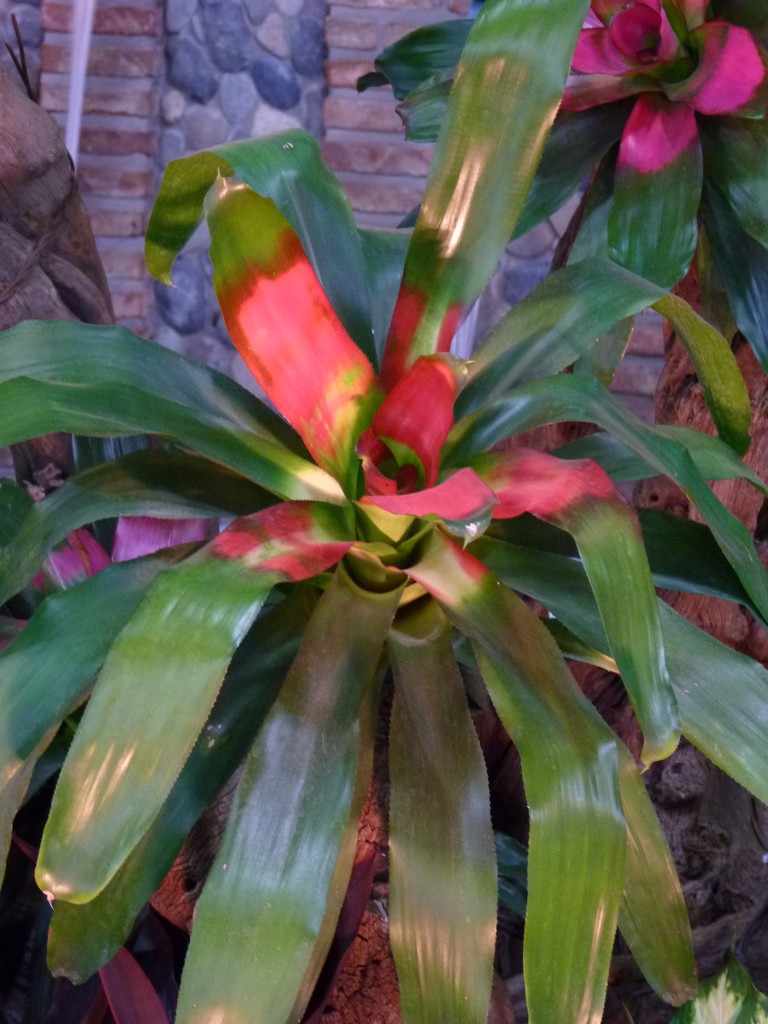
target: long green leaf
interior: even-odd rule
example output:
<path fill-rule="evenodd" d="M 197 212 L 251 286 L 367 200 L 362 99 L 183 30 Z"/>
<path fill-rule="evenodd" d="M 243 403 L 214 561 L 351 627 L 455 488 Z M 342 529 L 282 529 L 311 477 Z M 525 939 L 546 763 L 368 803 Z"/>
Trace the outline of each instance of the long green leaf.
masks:
<path fill-rule="evenodd" d="M 46 499 L 33 505 L 13 543 L 0 552 L 0 601 L 21 589 L 38 568 L 46 553 L 78 527 L 102 519 L 123 515 L 168 518 L 205 517 L 211 518 L 250 513 L 275 502 L 273 496 L 237 474 L 200 457 L 184 454 L 145 450 L 93 468 L 70 478 Z"/>
<path fill-rule="evenodd" d="M 19 530 L 33 504 L 32 498 L 20 487 L 8 480 L 0 480 L 0 550 L 9 543 Z"/>
<path fill-rule="evenodd" d="M 500 1 L 482 7 L 464 48 L 406 262 L 404 278 L 382 367 L 382 379 L 389 388 L 418 357 L 446 348 L 461 312 L 473 302 L 487 282 L 517 222 L 560 100 L 578 34 L 588 7 L 586 0 L 529 0 L 524 4 Z"/>
<path fill-rule="evenodd" d="M 329 891 L 347 824 L 359 814 L 363 793 L 358 776 L 370 776 L 371 744 L 360 744 L 360 708 L 375 678 L 378 660 L 401 590 L 378 594 L 362 591 L 340 567 L 314 613 L 296 659 L 250 755 L 236 796 L 229 824 L 198 907 L 195 929 L 185 967 L 177 1017 L 178 1024 L 217 1021 L 226 1024 L 255 1020 L 280 1022 L 301 1017 L 302 1007 L 291 1013 L 330 901 L 338 913 L 351 867 L 354 843 L 343 848 L 347 877 L 339 888 Z"/>
<path fill-rule="evenodd" d="M 500 584 L 479 562 L 437 532 L 410 574 L 436 597 L 453 623 L 470 637 L 488 689 L 504 725 L 520 751 L 524 783 L 531 816 L 524 967 L 529 1018 L 533 1024 L 566 1021 L 581 1024 L 600 1020 L 623 882 L 626 851 L 626 826 L 618 796 L 618 759 L 615 738 L 574 683 L 550 635 L 519 598 Z"/>
<path fill-rule="evenodd" d="M 148 831 L 105 889 L 89 903 L 77 905 L 58 900 L 52 918 L 47 957 L 52 973 L 65 976 L 76 985 L 84 982 L 126 941 L 138 913 L 163 880 L 189 831 L 245 756 L 274 700 L 296 653 L 303 630 L 315 604 L 314 591 L 296 590 L 272 612 L 259 619 L 235 654 L 213 710 L 164 805 Z"/>
<path fill-rule="evenodd" d="M 497 886 L 487 775 L 467 704 L 463 684 L 453 656 L 451 627 L 434 602 L 422 603 L 400 615 L 389 636 L 388 647 L 395 680 L 395 694 L 390 731 L 390 854 L 391 876 L 390 933 L 399 981 L 403 1021 L 440 1024 L 445 1021 L 486 1024 L 491 992 L 495 938 Z"/>
<path fill-rule="evenodd" d="M 680 1005 L 692 996 L 695 989 L 695 967 L 691 929 L 679 879 L 671 851 L 641 777 L 628 751 L 621 746 L 620 796 L 627 823 L 627 860 L 622 905 L 619 917 L 619 927 L 646 979 L 662 999 L 674 1005 Z"/>
<path fill-rule="evenodd" d="M 212 559 L 185 563 L 161 574 L 112 648 L 83 717 L 59 779 L 43 839 L 37 869 L 38 884 L 59 898 L 80 904 L 94 898 L 104 888 L 145 833 L 161 807 L 209 715 L 232 654 L 258 612 L 275 579 L 244 572 L 237 563 Z"/>
<path fill-rule="evenodd" d="M 564 420 L 594 422 L 615 436 L 663 474 L 675 480 L 697 507 L 708 524 L 722 551 L 737 573 L 763 618 L 768 618 L 768 575 L 760 562 L 748 531 L 716 498 L 685 449 L 656 428 L 631 415 L 598 381 L 582 376 L 561 374 L 518 387 L 508 397 L 491 403 L 484 409 L 468 416 L 457 425 L 449 436 L 443 461 L 444 467 L 460 464 L 477 452 L 485 450 L 503 438 L 545 423 Z"/>
<path fill-rule="evenodd" d="M 746 387 L 729 346 L 718 332 L 699 317 L 683 300 L 607 260 L 592 259 L 570 265 L 548 277 L 502 319 L 480 348 L 469 367 L 469 382 L 457 402 L 457 416 L 463 416 L 520 382 L 558 372 L 591 350 L 596 340 L 619 321 L 653 305 L 672 322 L 693 361 L 705 393 L 705 397 L 721 436 L 740 453 L 748 448 L 751 411 Z"/>
<path fill-rule="evenodd" d="M 409 33 L 381 51 L 374 63 L 378 75 L 364 76 L 358 84 L 358 90 L 362 91 L 372 85 L 391 84 L 395 98 L 401 99 L 428 79 L 436 75 L 454 72 L 473 24 L 472 20 L 452 20 L 421 27 Z"/>
<path fill-rule="evenodd" d="M 104 328 L 64 322 L 25 322 L 2 335 L 4 361 L 0 370 L 0 393 L 4 415 L 0 431 L 0 443 L 9 444 L 58 429 L 87 434 L 121 434 L 158 433 L 230 466 L 282 497 L 341 501 L 341 490 L 332 478 L 300 456 L 304 450 L 297 436 L 282 420 L 228 378 L 119 328 Z"/>
<path fill-rule="evenodd" d="M 702 477 L 708 480 L 737 479 L 746 480 L 768 497 L 768 485 L 736 455 L 732 448 L 713 436 L 690 428 L 655 424 L 655 430 L 684 447 L 692 459 Z M 552 453 L 564 458 L 573 459 L 589 458 L 597 461 L 613 479 L 627 481 L 644 479 L 657 475 L 658 470 L 617 438 L 605 432 L 598 432 L 586 436 L 559 448 Z"/>
<path fill-rule="evenodd" d="M 582 111 L 560 111 L 545 144 L 532 186 L 515 231 L 516 238 L 558 210 L 577 190 L 593 168 L 619 139 L 631 106 L 631 102 L 595 106 Z"/>
<path fill-rule="evenodd" d="M 381 356 L 394 309 L 410 236 L 408 232 L 397 230 L 383 230 L 361 229 L 360 234 L 363 256 L 371 302 L 371 317 L 377 354 Z"/>
<path fill-rule="evenodd" d="M 701 136 L 705 161 L 705 173 L 727 202 L 743 229 L 764 246 L 768 246 L 768 132 L 765 119 L 755 120 L 731 117 L 714 119 L 706 118 L 701 120 Z"/>
<path fill-rule="evenodd" d="M 146 259 L 150 274 L 170 284 L 172 263 L 202 219 L 203 199 L 218 175 L 236 175 L 259 194 L 271 198 L 295 229 L 330 301 L 349 334 L 371 360 L 375 360 L 370 312 L 359 237 L 349 202 L 341 186 L 323 162 L 317 141 L 304 131 L 290 131 L 262 138 L 230 143 L 168 163 L 152 213 L 146 235 Z"/>
<path fill-rule="evenodd" d="M 661 601 L 660 610 L 667 665 L 678 702 L 682 733 L 724 771 L 763 801 L 768 800 L 768 756 L 764 739 L 768 725 L 768 672 L 757 662 L 732 650 L 688 622 Z M 506 584 L 541 602 L 570 629 L 599 650 L 607 650 L 607 640 L 583 568 L 571 558 L 551 554 L 520 557 L 520 552 L 505 550 L 505 544 L 482 539 L 475 545 L 479 555 Z"/>
<path fill-rule="evenodd" d="M 0 654 L 0 786 L 13 775 L 51 728 L 57 726 L 70 709 L 82 700 L 95 675 L 101 667 L 115 638 L 134 612 L 158 573 L 179 558 L 182 552 L 177 550 L 113 566 L 67 591 L 51 595 L 40 606 L 27 626 Z"/>

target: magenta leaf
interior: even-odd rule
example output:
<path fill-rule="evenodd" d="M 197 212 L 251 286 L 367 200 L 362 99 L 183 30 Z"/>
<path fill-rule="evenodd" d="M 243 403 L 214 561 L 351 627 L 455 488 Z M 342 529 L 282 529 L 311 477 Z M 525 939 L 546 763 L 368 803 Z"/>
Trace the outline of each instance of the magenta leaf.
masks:
<path fill-rule="evenodd" d="M 708 115 L 733 115 L 759 118 L 765 114 L 767 96 L 766 70 L 762 53 L 750 32 L 743 28 L 722 22 L 713 21 L 703 25 L 690 34 L 689 42 L 698 52 L 698 63 L 696 69 L 685 81 L 673 86 L 664 86 L 671 99 L 684 102 L 700 113 Z"/>
<path fill-rule="evenodd" d="M 647 73 L 640 71 L 631 71 L 621 75 L 599 74 L 580 74 L 570 75 L 567 81 L 562 103 L 562 110 L 579 111 L 595 106 L 616 102 L 631 96 L 650 91 L 658 91 L 660 87 L 658 80 Z"/>
<path fill-rule="evenodd" d="M 657 95 L 642 95 L 637 101 L 624 129 L 620 150 L 617 170 L 628 169 L 641 174 L 651 174 L 661 170 L 675 161 L 684 153 L 693 149 L 698 143 L 698 134 L 694 112 L 684 104 L 672 103 Z"/>
<path fill-rule="evenodd" d="M 100 969 L 99 974 L 115 1024 L 170 1024 L 161 1001 L 146 975 L 132 955 L 122 946 L 113 959 Z"/>
<path fill-rule="evenodd" d="M 88 530 L 81 527 L 69 534 L 64 542 L 48 555 L 44 563 L 44 574 L 60 588 L 65 589 L 94 575 L 110 565 L 110 558 Z"/>
<path fill-rule="evenodd" d="M 163 549 L 198 541 L 204 541 L 210 537 L 211 521 L 202 518 L 172 519 L 138 516 L 121 516 L 117 524 L 112 554 L 112 562 L 121 562 L 151 554 Z"/>
<path fill-rule="evenodd" d="M 588 74 L 593 73 L 612 75 L 617 75 L 627 71 L 628 67 L 627 62 L 618 52 L 612 39 L 609 29 L 602 27 L 583 30 L 580 35 L 573 58 L 572 66 L 575 71 Z"/>

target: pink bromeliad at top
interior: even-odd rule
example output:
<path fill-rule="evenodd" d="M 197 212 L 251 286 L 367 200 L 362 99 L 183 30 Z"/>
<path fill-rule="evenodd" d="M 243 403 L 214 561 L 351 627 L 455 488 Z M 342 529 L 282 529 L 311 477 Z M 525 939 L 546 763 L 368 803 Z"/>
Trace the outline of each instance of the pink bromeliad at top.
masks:
<path fill-rule="evenodd" d="M 707 178 L 708 142 L 715 163 L 724 140 L 716 138 L 724 119 L 764 119 L 768 97 L 768 55 L 763 47 L 767 6 L 743 0 L 709 4 L 704 0 L 594 0 L 577 44 L 563 103 L 565 111 L 577 111 L 622 101 L 629 110 L 621 138 L 615 177 L 612 247 L 625 264 L 666 285 L 672 285 L 693 254 L 697 236 L 696 221 L 703 178 Z M 658 251 L 662 248 L 672 247 L 671 255 Z"/>

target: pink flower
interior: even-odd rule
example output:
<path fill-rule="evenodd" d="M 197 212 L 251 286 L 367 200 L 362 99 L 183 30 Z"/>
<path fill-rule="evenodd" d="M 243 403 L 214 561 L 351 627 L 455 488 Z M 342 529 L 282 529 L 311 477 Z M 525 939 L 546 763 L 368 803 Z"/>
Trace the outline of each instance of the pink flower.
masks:
<path fill-rule="evenodd" d="M 766 56 L 748 29 L 719 20 L 705 21 L 707 0 L 681 0 L 663 7 L 661 0 L 594 0 L 579 39 L 563 102 L 564 110 L 579 110 L 641 94 L 624 129 L 618 167 L 627 166 L 642 174 L 660 171 L 697 143 L 696 114 L 763 117 L 766 109 Z"/>

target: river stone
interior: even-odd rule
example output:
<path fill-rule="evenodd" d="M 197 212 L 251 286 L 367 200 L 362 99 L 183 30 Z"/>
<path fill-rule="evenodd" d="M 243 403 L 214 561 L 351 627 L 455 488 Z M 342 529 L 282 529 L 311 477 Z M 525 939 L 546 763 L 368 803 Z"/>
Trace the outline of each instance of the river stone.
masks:
<path fill-rule="evenodd" d="M 161 166 L 164 167 L 173 160 L 179 159 L 187 153 L 185 138 L 182 132 L 178 129 L 172 128 L 162 132 L 160 140 L 158 153 Z"/>
<path fill-rule="evenodd" d="M 233 127 L 240 127 L 250 123 L 254 113 L 258 99 L 256 88 L 250 75 L 246 73 L 223 75 L 219 90 L 219 103 L 226 118 Z"/>
<path fill-rule="evenodd" d="M 167 0 L 165 15 L 165 20 L 167 31 L 174 33 L 179 32 L 186 24 L 195 11 L 197 5 L 195 0 Z"/>
<path fill-rule="evenodd" d="M 280 58 L 287 58 L 290 53 L 290 44 L 285 22 L 277 12 L 271 11 L 266 17 L 256 33 L 256 37 L 263 47 L 271 53 Z"/>
<path fill-rule="evenodd" d="M 203 0 L 202 9 L 202 20 L 211 58 L 216 66 L 223 71 L 234 72 L 243 71 L 247 67 L 249 46 L 251 42 L 250 32 L 246 24 L 240 0 Z"/>
<path fill-rule="evenodd" d="M 183 254 L 176 262 L 173 269 L 174 288 L 155 281 L 154 288 L 157 308 L 163 320 L 178 332 L 185 335 L 202 329 L 205 321 L 206 307 L 205 284 L 198 257 Z"/>
<path fill-rule="evenodd" d="M 258 107 L 255 115 L 252 128 L 252 135 L 256 137 L 294 129 L 301 128 L 301 123 L 297 117 L 263 104 Z"/>
<path fill-rule="evenodd" d="M 300 97 L 300 90 L 296 76 L 292 69 L 281 61 L 273 57 L 265 57 L 255 61 L 251 68 L 251 73 L 257 89 L 263 100 L 273 107 L 279 110 L 287 110 L 296 105 Z"/>
<path fill-rule="evenodd" d="M 230 131 L 225 117 L 219 109 L 212 106 L 196 106 L 189 109 L 183 120 L 188 149 L 194 151 L 208 148 L 225 142 Z"/>
<path fill-rule="evenodd" d="M 271 10 L 273 6 L 273 0 L 244 0 L 244 4 L 248 17 L 252 24 L 260 24 Z"/>
<path fill-rule="evenodd" d="M 301 18 L 295 25 L 291 33 L 291 57 L 293 65 L 297 72 L 306 76 L 314 76 L 322 74 L 324 61 L 327 54 L 323 24 L 311 19 Z"/>
<path fill-rule="evenodd" d="M 215 94 L 217 86 L 216 72 L 201 47 L 190 38 L 181 37 L 173 39 L 168 43 L 167 50 L 169 58 L 167 72 L 169 82 L 181 90 L 193 100 L 202 103 L 207 103 Z"/>
<path fill-rule="evenodd" d="M 171 89 L 163 94 L 160 105 L 161 115 L 164 124 L 171 125 L 178 123 L 182 116 L 186 107 L 186 102 L 183 94 L 178 89 Z"/>

